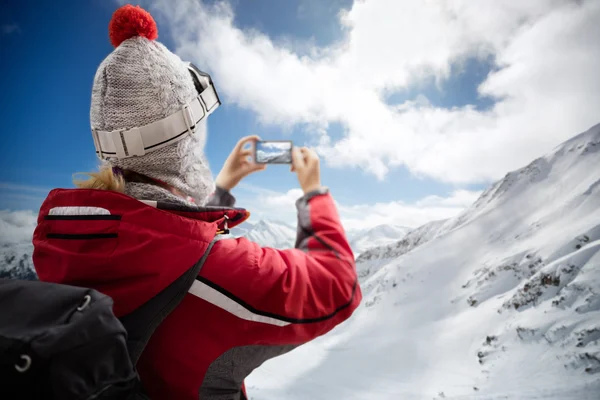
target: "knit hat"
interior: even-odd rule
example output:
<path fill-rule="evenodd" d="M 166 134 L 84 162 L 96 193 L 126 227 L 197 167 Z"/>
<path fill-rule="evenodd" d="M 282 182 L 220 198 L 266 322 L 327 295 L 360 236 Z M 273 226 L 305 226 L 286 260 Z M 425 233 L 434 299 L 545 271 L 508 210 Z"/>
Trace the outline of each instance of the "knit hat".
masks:
<path fill-rule="evenodd" d="M 138 6 L 126 5 L 115 11 L 109 25 L 109 36 L 115 50 L 103 60 L 96 73 L 93 84 L 90 117 L 92 129 L 106 131 L 125 130 L 153 123 L 181 110 L 183 106 L 199 95 L 186 64 L 155 39 L 158 37 L 156 23 L 150 14 Z M 174 143 L 143 155 L 123 159 L 109 158 L 103 161 L 111 166 L 133 171 L 164 182 L 194 199 L 195 203 L 202 204 L 214 189 L 214 184 L 209 166 L 203 152 L 207 132 L 206 117 L 197 125 L 194 133 Z M 142 183 L 126 182 L 126 193 L 141 200 L 154 200 L 187 201 L 158 186 Z"/>

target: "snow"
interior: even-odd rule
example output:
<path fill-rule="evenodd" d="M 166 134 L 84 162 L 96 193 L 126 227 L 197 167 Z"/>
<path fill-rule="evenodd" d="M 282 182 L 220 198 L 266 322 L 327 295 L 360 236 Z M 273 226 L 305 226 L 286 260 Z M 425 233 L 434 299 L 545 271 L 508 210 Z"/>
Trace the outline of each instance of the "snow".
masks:
<path fill-rule="evenodd" d="M 296 228 L 288 225 L 282 222 L 266 220 L 260 220 L 250 228 L 248 232 L 245 236 L 250 240 L 270 247 L 283 249 L 286 248 L 293 247 L 296 236 Z"/>
<path fill-rule="evenodd" d="M 395 259 L 430 240 L 444 232 L 443 230 L 446 220 L 441 220 L 437 221 L 433 221 L 409 232 L 403 236 L 401 240 L 395 239 L 388 245 L 373 247 L 358 255 L 356 259 L 357 263 L 357 271 L 361 284 L 364 284 L 365 280 L 376 272 L 391 260 Z"/>
<path fill-rule="evenodd" d="M 391 244 L 406 236 L 411 230 L 411 228 L 400 226 L 389 224 L 391 225 L 382 225 L 366 230 L 360 230 L 352 232 L 348 232 L 347 235 L 355 256 L 358 256 L 365 251 L 374 247 L 379 247 Z"/>
<path fill-rule="evenodd" d="M 260 150 L 256 150 L 256 161 L 260 163 L 291 163 L 291 154 L 289 144 L 284 144 L 284 146 L 287 146 L 287 150 L 285 147 L 283 150 L 276 149 L 277 151 L 268 152 Z"/>
<path fill-rule="evenodd" d="M 326 335 L 264 364 L 251 374 L 246 383 L 251 400 L 290 399 L 362 399 L 453 399 L 486 400 L 505 399 L 600 400 L 600 129 L 599 125 L 557 147 L 553 152 L 506 176 L 483 193 L 473 205 L 455 218 L 432 222 L 407 233 L 400 227 L 379 227 L 373 231 L 355 232 L 350 235 L 357 254 L 357 267 L 364 296 L 362 304 L 350 319 Z M 35 225 L 35 215 L 27 212 L 0 212 L 0 273 L 13 277 L 31 270 L 31 233 Z M 284 248 L 293 245 L 296 229 L 279 221 L 247 221 L 232 230 L 232 236 L 245 235 L 265 246 Z"/>
<path fill-rule="evenodd" d="M 296 238 L 296 228 L 280 221 L 264 219 L 256 222 L 249 220 L 232 229 L 231 234 L 232 237 L 239 237 L 243 236 L 266 247 L 282 249 L 294 247 Z M 355 255 L 360 254 L 366 250 L 374 247 L 393 243 L 405 236 L 410 230 L 410 228 L 393 225 L 382 225 L 369 229 L 352 231 L 347 233 L 352 248 Z"/>
<path fill-rule="evenodd" d="M 33 231 L 36 225 L 37 219 L 37 215 L 30 211 L 12 211 L 0 210 L 0 278 L 18 278 L 33 279 L 35 275 L 31 258 L 33 250 L 32 239 Z"/>
<path fill-rule="evenodd" d="M 484 193 L 474 205 L 455 218 L 434 223 L 410 233 L 402 241 L 366 252 L 357 259 L 359 272 L 370 264 L 372 270 L 360 278 L 365 298 L 354 316 L 328 334 L 281 357 L 268 361 L 249 377 L 247 384 L 251 400 L 288 399 L 542 399 L 567 400 L 600 399 L 600 167 L 600 124 L 558 147 L 554 152 L 507 176 Z"/>
<path fill-rule="evenodd" d="M 231 234 L 223 237 L 238 237 L 245 236 L 250 240 L 261 244 L 262 246 L 283 249 L 293 247 L 296 239 L 296 228 L 280 221 L 270 220 L 265 219 L 255 222 L 251 221 L 247 221 L 231 229 Z"/>

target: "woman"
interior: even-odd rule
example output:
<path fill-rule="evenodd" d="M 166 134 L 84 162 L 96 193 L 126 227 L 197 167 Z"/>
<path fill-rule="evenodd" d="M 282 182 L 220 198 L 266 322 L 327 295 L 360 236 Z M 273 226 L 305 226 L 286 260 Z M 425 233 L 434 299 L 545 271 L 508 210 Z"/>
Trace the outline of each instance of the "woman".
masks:
<path fill-rule="evenodd" d="M 78 189 L 52 191 L 42 206 L 34 238 L 34 265 L 41 280 L 93 288 L 112 297 L 116 316 L 126 316 L 166 288 L 194 264 L 202 263 L 200 273 L 183 301 L 159 327 L 142 354 L 138 367 L 145 389 L 152 399 L 245 399 L 244 378 L 266 360 L 282 354 L 325 333 L 349 317 L 361 301 L 353 257 L 331 195 L 320 184 L 318 156 L 308 148 L 294 149 L 292 168 L 305 195 L 298 200 L 298 234 L 295 249 L 281 250 L 262 247 L 244 238 L 219 240 L 209 249 L 214 237 L 243 222 L 250 214 L 234 205 L 235 200 L 230 191 L 247 175 L 265 168 L 247 160 L 251 152 L 243 147 L 258 138 L 246 136 L 235 147 L 214 182 L 202 151 L 206 135 L 206 118 L 220 103 L 209 77 L 156 42 L 156 26 L 151 16 L 140 8 L 127 5 L 116 11 L 108 28 L 115 50 L 101 63 L 94 80 L 90 115 L 96 153 L 104 160 L 99 173 L 91 173 L 88 180 L 77 182 Z"/>

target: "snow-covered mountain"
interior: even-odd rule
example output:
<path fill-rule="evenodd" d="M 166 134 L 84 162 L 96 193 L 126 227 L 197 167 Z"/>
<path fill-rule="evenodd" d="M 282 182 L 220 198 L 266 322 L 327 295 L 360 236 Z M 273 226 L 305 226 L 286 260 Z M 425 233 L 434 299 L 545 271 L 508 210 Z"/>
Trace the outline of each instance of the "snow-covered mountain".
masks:
<path fill-rule="evenodd" d="M 432 222 L 389 244 L 360 252 L 357 262 L 364 296 L 363 303 L 352 318 L 325 336 L 263 365 L 250 376 L 247 383 L 251 399 L 432 399 L 504 399 L 599 400 L 600 390 L 600 129 L 599 125 L 566 142 L 551 153 L 514 172 L 490 187 L 469 209 L 452 219 Z M 26 212 L 0 212 L 0 274 L 11 276 L 31 274 L 31 233 L 35 224 L 35 214 Z M 287 247 L 294 241 L 295 228 L 272 221 L 246 222 L 233 231 L 234 236 L 245 235 L 268 246 Z"/>
<path fill-rule="evenodd" d="M 280 221 L 266 220 L 261 220 L 257 222 L 247 221 L 231 230 L 231 236 L 236 237 L 244 236 L 253 241 L 265 246 L 282 249 L 294 247 L 296 236 L 296 227 L 292 226 Z M 370 229 L 358 230 L 348 232 L 348 239 L 356 256 L 368 249 L 382 245 L 396 242 L 410 232 L 410 228 L 392 225 L 382 225 Z"/>
<path fill-rule="evenodd" d="M 269 152 L 258 150 L 256 156 L 257 162 L 262 163 L 291 163 L 291 153 L 288 148 L 286 152 L 285 148 L 284 150 L 273 151 Z"/>
<path fill-rule="evenodd" d="M 448 220 L 439 220 L 430 222 L 416 229 L 410 231 L 399 240 L 393 240 L 391 244 L 373 247 L 362 253 L 356 258 L 358 276 L 361 282 L 376 272 L 380 267 L 393 260 L 407 253 L 418 246 L 423 244 L 440 235 L 446 231 Z"/>
<path fill-rule="evenodd" d="M 10 278 L 33 279 L 37 276 L 33 271 L 33 267 L 31 256 L 33 250 L 32 241 L 32 234 L 36 224 L 36 220 L 37 216 L 31 211 L 22 211 L 10 212 L 1 210 L 0 213 L 0 278 Z"/>
<path fill-rule="evenodd" d="M 410 233 L 402 241 L 362 253 L 358 260 L 358 269 L 364 271 L 361 277 L 364 301 L 352 318 L 325 336 L 263 365 L 249 377 L 247 384 L 252 400 L 287 399 L 486 399 L 506 399 L 599 400 L 600 393 L 600 129 L 598 125 L 566 142 L 551 153 L 506 176 L 487 190 L 471 207 L 455 218 L 429 224 Z"/>
<path fill-rule="evenodd" d="M 347 234 L 350 244 L 356 257 L 357 257 L 365 251 L 372 248 L 391 244 L 406 236 L 411 230 L 411 228 L 394 225 L 381 225 L 373 228 L 351 232 L 350 230 Z"/>
<path fill-rule="evenodd" d="M 262 246 L 283 249 L 293 247 L 296 239 L 296 228 L 289 225 L 283 222 L 268 220 L 260 220 L 257 222 L 246 221 L 237 227 L 231 229 L 231 236 L 235 237 L 239 237 L 243 236 L 254 242 L 261 244 Z"/>

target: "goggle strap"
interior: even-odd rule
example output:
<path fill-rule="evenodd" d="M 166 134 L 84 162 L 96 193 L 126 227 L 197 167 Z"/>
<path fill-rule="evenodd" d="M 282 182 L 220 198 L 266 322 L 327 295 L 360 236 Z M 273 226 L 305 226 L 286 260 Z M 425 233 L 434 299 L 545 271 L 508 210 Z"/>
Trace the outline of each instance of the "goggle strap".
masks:
<path fill-rule="evenodd" d="M 92 130 L 97 155 L 101 158 L 116 158 L 120 159 L 143 155 L 150 152 L 172 144 L 184 138 L 195 131 L 196 125 L 219 107 L 220 103 L 213 85 L 209 85 L 201 94 L 177 112 L 162 119 L 141 127 L 136 127 L 125 130 L 106 131 Z"/>

